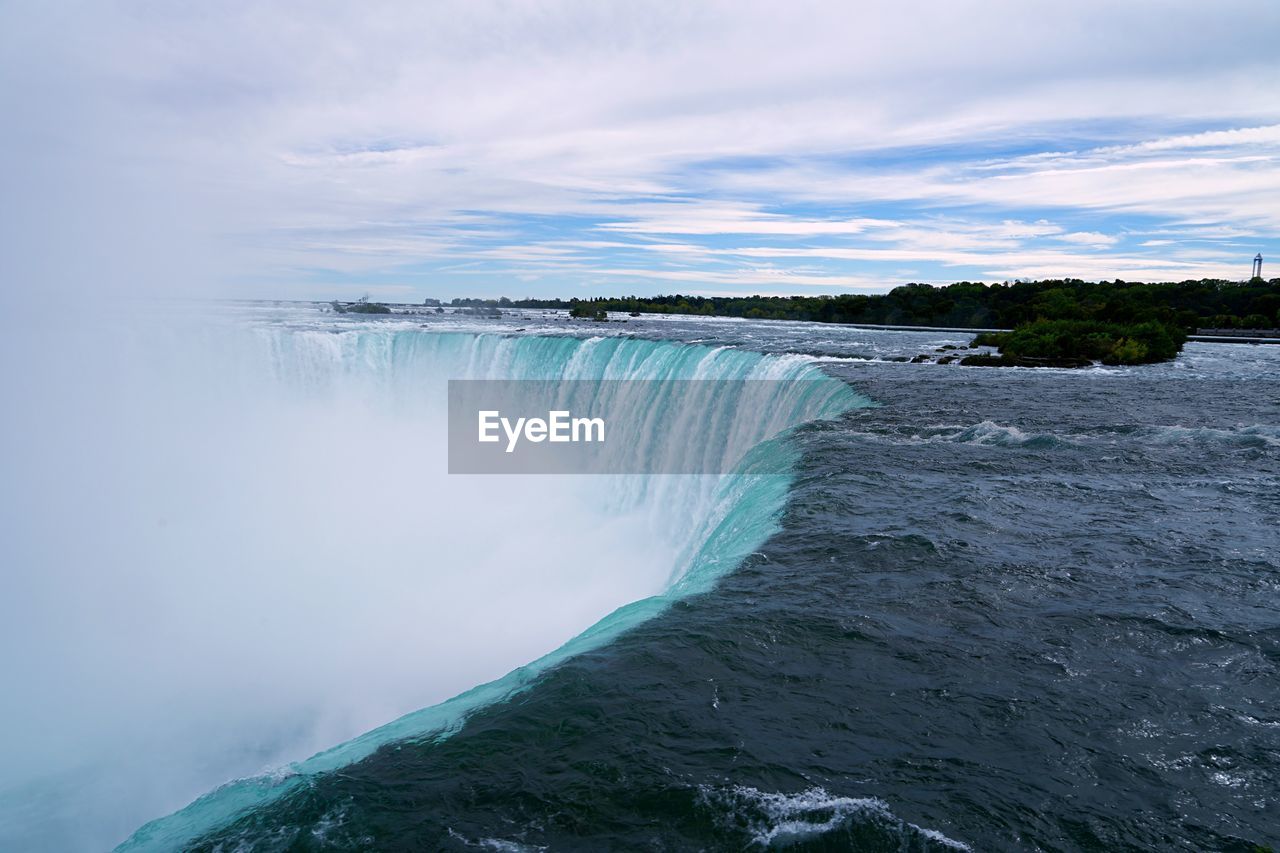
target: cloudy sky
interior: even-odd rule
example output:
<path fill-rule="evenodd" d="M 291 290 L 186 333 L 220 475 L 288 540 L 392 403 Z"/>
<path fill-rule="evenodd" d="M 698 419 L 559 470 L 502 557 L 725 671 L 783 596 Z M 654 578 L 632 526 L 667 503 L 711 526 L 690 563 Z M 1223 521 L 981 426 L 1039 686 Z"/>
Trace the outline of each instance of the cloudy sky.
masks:
<path fill-rule="evenodd" d="M 491 2 L 27 2 L 12 0 L 0 10 L 0 108 L 14 120 L 1 139 L 7 275 L 53 291 L 90 281 L 175 292 L 200 279 L 226 295 L 280 298 L 572 295 L 676 292 L 713 294 L 876 292 L 906 282 L 1061 277 L 1154 280 L 1247 276 L 1254 253 L 1280 258 L 1280 7 L 1274 0 L 1010 2 Z"/>

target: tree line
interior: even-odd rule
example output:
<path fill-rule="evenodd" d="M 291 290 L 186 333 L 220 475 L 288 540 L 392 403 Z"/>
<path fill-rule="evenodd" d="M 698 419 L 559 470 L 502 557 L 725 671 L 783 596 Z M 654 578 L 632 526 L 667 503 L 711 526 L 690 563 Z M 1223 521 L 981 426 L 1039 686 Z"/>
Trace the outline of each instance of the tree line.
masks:
<path fill-rule="evenodd" d="M 453 299 L 453 306 L 573 309 L 578 306 L 589 311 L 707 315 L 840 323 L 979 328 L 1014 328 L 1040 320 L 1087 321 L 1128 324 L 1152 321 L 1187 331 L 1199 328 L 1280 328 L 1280 279 L 1239 282 L 1208 279 L 1156 284 L 1115 281 L 1088 282 L 1076 279 L 990 283 L 964 281 L 944 286 L 915 283 L 900 286 L 885 294 L 717 297 L 676 294 L 648 297 L 598 297 L 586 299 Z"/>

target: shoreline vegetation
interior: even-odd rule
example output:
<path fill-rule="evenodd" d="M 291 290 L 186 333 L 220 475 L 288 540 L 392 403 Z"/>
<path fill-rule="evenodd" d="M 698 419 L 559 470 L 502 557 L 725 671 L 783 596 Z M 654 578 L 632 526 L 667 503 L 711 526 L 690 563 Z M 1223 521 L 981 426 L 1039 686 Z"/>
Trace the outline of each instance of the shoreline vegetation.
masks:
<path fill-rule="evenodd" d="M 1153 284 L 1118 281 L 1087 282 L 1077 279 L 986 283 L 965 281 L 943 286 L 913 283 L 876 295 L 706 297 L 680 294 L 646 297 L 599 297 L 588 299 L 453 299 L 450 305 L 463 308 L 567 309 L 574 318 L 605 321 L 611 311 L 637 316 L 648 313 L 806 321 L 845 324 L 933 327 L 1003 328 L 1011 331 L 978 334 L 969 348 L 991 347 L 1000 351 L 974 354 L 957 359 L 962 365 L 1082 367 L 1099 362 L 1109 365 L 1145 364 L 1171 360 L 1180 352 L 1188 334 L 1240 330 L 1264 337 L 1280 336 L 1280 279 L 1255 279 L 1245 282 L 1206 279 Z"/>

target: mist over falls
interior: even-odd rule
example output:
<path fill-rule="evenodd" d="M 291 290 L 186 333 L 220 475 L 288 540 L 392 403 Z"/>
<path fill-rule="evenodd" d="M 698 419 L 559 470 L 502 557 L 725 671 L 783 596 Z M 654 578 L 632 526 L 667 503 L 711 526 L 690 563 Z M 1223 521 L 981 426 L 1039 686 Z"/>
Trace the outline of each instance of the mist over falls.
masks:
<path fill-rule="evenodd" d="M 446 378 L 800 378 L 816 370 L 805 360 L 659 342 L 445 333 L 357 324 L 334 328 L 178 313 L 171 317 L 67 325 L 61 341 L 40 323 L 5 345 L 49 356 L 36 370 L 8 378 L 14 398 L 39 403 L 16 410 L 6 458 L 4 562 L 15 569 L 14 591 L 0 602 L 7 693 L 0 722 L 7 759 L 0 777 L 0 847 L 98 850 L 229 780 L 276 769 L 479 685 L 547 654 L 625 604 L 702 588 L 770 535 L 786 494 L 786 477 L 495 477 L 446 479 L 443 404 Z M 351 759 L 380 742 L 440 724 L 431 718 L 413 718 L 349 749 Z M 597 642 L 656 610 L 638 607 L 596 629 Z M 800 406 L 782 417 L 787 426 L 824 414 Z M 226 798 L 198 819 L 213 819 L 236 802 Z"/>

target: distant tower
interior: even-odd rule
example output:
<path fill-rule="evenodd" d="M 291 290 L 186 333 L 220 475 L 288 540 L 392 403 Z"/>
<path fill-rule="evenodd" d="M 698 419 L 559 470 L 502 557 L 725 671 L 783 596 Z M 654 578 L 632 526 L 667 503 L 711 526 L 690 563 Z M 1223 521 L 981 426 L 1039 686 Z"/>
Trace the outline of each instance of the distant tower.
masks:
<path fill-rule="evenodd" d="M 1253 265 L 1251 278 L 1258 279 L 1262 278 L 1262 263 L 1263 259 L 1261 254 L 1259 252 L 1253 260 Z"/>

